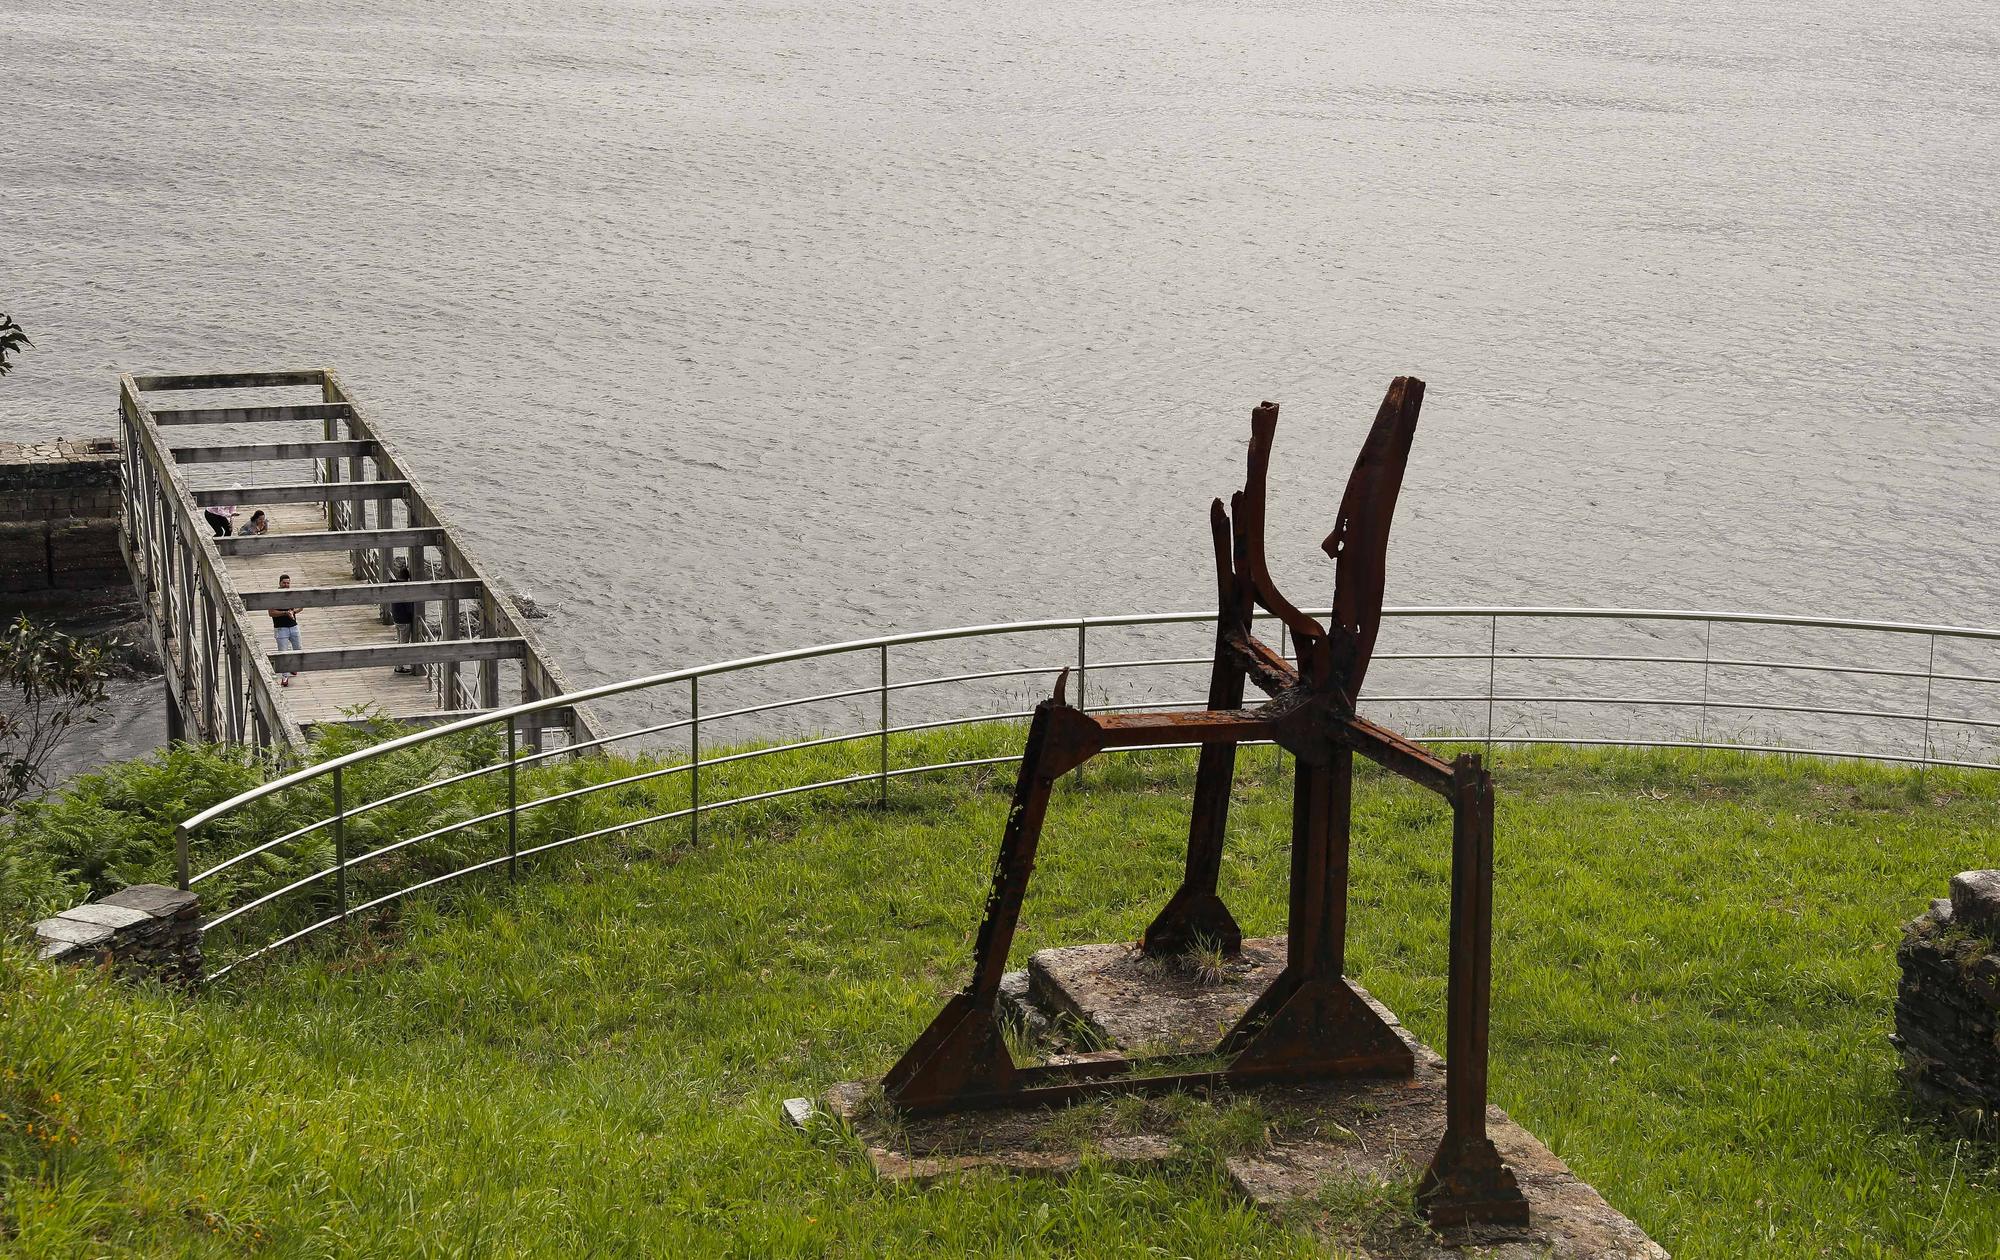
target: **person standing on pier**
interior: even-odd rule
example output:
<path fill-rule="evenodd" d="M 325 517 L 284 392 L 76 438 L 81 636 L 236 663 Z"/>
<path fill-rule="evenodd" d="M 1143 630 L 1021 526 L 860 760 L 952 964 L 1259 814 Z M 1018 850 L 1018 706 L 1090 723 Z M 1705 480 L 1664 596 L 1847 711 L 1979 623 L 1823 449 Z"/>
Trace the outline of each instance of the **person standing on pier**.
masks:
<path fill-rule="evenodd" d="M 412 601 L 391 602 L 391 614 L 395 627 L 398 644 L 411 644 L 417 641 L 415 630 L 416 604 Z M 395 581 L 404 582 L 412 580 L 408 560 L 400 559 L 396 563 L 393 575 Z M 397 665 L 393 671 L 397 674 L 417 674 L 422 672 L 422 667 L 414 665 Z"/>
<path fill-rule="evenodd" d="M 273 608 L 269 610 L 272 619 L 278 651 L 303 651 L 297 617 L 303 608 Z M 289 686 L 295 676 L 294 672 L 282 672 L 280 678 L 281 686 Z M 291 589 L 290 574 L 282 574 L 279 580 L 280 589 Z"/>

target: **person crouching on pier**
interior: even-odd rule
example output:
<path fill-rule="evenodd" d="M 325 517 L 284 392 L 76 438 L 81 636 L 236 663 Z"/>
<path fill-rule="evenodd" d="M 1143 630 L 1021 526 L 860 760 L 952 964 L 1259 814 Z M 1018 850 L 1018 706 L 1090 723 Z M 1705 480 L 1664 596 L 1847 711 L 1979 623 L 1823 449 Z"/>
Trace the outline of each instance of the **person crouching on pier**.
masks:
<path fill-rule="evenodd" d="M 220 537 L 231 536 L 234 528 L 233 519 L 236 510 L 233 505 L 210 505 L 203 509 L 205 519 L 215 536 Z"/>
<path fill-rule="evenodd" d="M 303 651 L 297 617 L 303 608 L 273 608 L 269 610 L 272 619 L 278 651 Z M 280 676 L 281 686 L 288 686 L 295 676 L 295 672 L 282 672 Z M 291 589 L 291 580 L 289 574 L 280 575 L 279 584 L 281 589 Z"/>

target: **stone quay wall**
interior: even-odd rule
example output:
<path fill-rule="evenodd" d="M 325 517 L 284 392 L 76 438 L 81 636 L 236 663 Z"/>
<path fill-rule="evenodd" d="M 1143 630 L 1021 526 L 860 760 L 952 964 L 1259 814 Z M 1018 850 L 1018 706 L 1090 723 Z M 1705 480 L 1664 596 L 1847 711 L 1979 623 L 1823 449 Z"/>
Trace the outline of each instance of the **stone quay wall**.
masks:
<path fill-rule="evenodd" d="M 64 598 L 91 591 L 127 587 L 130 581 L 119 546 L 121 507 L 121 459 L 113 439 L 60 439 L 32 444 L 0 443 L 0 595 L 19 597 L 25 602 Z"/>
<path fill-rule="evenodd" d="M 1898 957 L 1902 969 L 1895 1010 L 1896 1033 L 1892 1040 L 1903 1056 L 1902 1079 L 1914 1098 L 1929 1109 L 1943 1112 L 1970 1129 L 1990 1134 L 2000 1132 L 2000 871 L 1968 871 L 1952 878 L 1950 898 L 1933 901 L 1930 910 L 1907 925 Z"/>
<path fill-rule="evenodd" d="M 129 886 L 98 901 L 78 906 L 34 925 L 43 960 L 58 963 L 109 966 L 126 977 L 154 979 L 188 988 L 199 983 L 202 975 L 201 922 L 198 894 L 155 883 Z"/>

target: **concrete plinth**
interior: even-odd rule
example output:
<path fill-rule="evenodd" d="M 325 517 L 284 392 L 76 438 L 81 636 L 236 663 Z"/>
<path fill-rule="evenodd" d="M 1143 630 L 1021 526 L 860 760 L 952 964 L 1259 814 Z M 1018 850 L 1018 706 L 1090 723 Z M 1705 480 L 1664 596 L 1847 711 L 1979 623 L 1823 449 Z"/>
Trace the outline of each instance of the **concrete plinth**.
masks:
<path fill-rule="evenodd" d="M 1285 966 L 1285 941 L 1281 937 L 1246 940 L 1236 957 L 1209 959 L 1216 969 L 1205 974 L 1198 959 L 1154 960 L 1128 944 L 1094 944 L 1039 951 L 1031 957 L 1028 972 L 1029 997 L 1045 1010 L 1074 1021 L 1093 1039 L 1137 1053 L 1199 1052 L 1213 1046 Z"/>
<path fill-rule="evenodd" d="M 1362 995 L 1410 1047 L 1417 1062 L 1412 1078 L 1261 1087 L 1216 1094 L 1106 1097 L 1055 1109 L 1000 1110 L 918 1118 L 900 1118 L 883 1103 L 875 1081 L 839 1084 L 817 1099 L 790 1099 L 785 1115 L 801 1127 L 832 1117 L 852 1127 L 879 1177 L 918 1183 L 977 1167 L 1058 1176 L 1090 1159 L 1136 1166 L 1177 1158 L 1191 1148 L 1219 1157 L 1231 1182 L 1249 1201 L 1293 1219 L 1305 1219 L 1351 1255 L 1434 1260 L 1476 1253 L 1500 1260 L 1662 1260 L 1667 1254 L 1498 1107 L 1488 1108 L 1489 1133 L 1529 1200 L 1532 1223 L 1524 1230 L 1435 1233 L 1408 1207 L 1410 1190 L 1443 1133 L 1445 1064 L 1378 1002 Z M 1284 938 L 1245 941 L 1241 958 L 1206 972 L 1186 963 L 1149 961 L 1128 945 L 1089 945 L 1036 953 L 1026 978 L 1011 985 L 1008 1005 L 1039 1010 L 1053 1039 L 1066 1029 L 1117 1047 L 1076 1055 L 1058 1041 L 1042 1061 L 1206 1048 L 1243 1012 L 1283 965 Z M 1218 1149 L 1213 1120 L 1226 1109 L 1261 1120 L 1261 1136 L 1224 1125 L 1234 1137 Z M 1340 1203 L 1372 1203 L 1363 1211 L 1342 1210 Z"/>

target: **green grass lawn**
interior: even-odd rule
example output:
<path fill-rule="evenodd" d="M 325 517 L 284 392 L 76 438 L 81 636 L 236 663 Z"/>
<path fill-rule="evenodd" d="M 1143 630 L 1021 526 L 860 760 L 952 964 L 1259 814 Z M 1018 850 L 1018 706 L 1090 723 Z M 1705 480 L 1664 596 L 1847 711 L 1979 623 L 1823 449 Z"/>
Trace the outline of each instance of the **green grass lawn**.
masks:
<path fill-rule="evenodd" d="M 1300 1222 L 1266 1219 L 1237 1203 L 1200 1142 L 1168 1170 L 1129 1175 L 1094 1166 L 1064 1183 L 977 1175 L 921 1191 L 877 1186 L 836 1133 L 808 1141 L 779 1127 L 780 1099 L 882 1071 L 963 978 L 1012 776 L 959 774 L 898 781 L 886 811 L 866 792 L 782 800 L 706 821 L 696 846 L 681 822 L 539 859 L 518 885 L 492 878 L 240 972 L 192 999 L 47 970 L 0 950 L 0 1251 L 29 1255 L 857 1255 L 1307 1256 L 1325 1251 Z M 2000 1175 L 1993 1152 L 1903 1117 L 1889 1044 L 1898 932 L 1960 868 L 2000 865 L 2000 778 L 1752 758 L 1619 751 L 1501 754 L 1493 1041 L 1494 1097 L 1678 1257 L 2000 1255 Z M 1056 798 L 1017 948 L 1135 937 L 1178 878 L 1192 773 L 1185 753 L 1095 763 Z M 1372 772 L 1357 785 L 1353 974 L 1435 1045 L 1441 1045 L 1449 827 L 1444 803 Z M 1282 931 L 1289 798 L 1274 753 L 1247 753 L 1224 873 L 1225 894 L 1248 932 Z M 960 757 L 1017 744 L 1018 730 L 954 735 Z"/>

